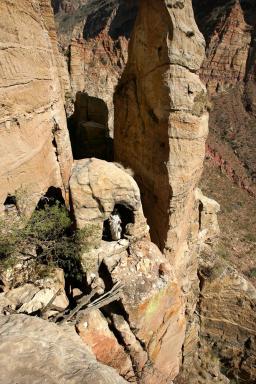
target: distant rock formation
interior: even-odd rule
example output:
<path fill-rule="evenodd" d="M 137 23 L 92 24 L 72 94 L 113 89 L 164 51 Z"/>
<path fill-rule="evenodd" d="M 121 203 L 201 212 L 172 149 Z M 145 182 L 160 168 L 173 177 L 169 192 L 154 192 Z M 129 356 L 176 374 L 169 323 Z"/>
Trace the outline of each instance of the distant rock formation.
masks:
<path fill-rule="evenodd" d="M 108 123 L 109 131 L 113 137 L 113 121 L 114 117 L 113 98 L 114 89 L 123 70 L 127 61 L 128 42 L 136 16 L 138 8 L 138 0 L 131 0 L 127 2 L 126 0 L 116 0 L 110 1 L 106 0 L 99 2 L 94 0 L 82 7 L 84 1 L 77 2 L 71 1 L 62 2 L 62 11 L 57 13 L 56 18 L 61 45 L 66 51 L 68 58 L 72 91 L 72 97 L 74 97 L 78 91 L 86 91 L 90 97 L 96 97 L 105 102 L 109 110 Z M 63 9 L 72 13 L 72 17 L 66 21 L 67 17 Z M 54 9 L 59 9 L 56 3 Z"/>
<path fill-rule="evenodd" d="M 211 98 L 210 133 L 208 141 L 209 147 L 213 151 L 220 155 L 223 160 L 228 163 L 228 167 L 236 175 L 232 179 L 234 183 L 241 185 L 252 195 L 256 194 L 255 177 L 256 173 L 255 148 L 256 144 L 255 137 L 256 113 L 255 72 L 256 45 L 255 41 L 256 5 L 254 1 L 246 0 L 227 1 L 223 0 L 216 1 L 210 0 L 193 0 L 193 4 L 197 23 L 206 40 L 206 57 L 201 68 L 201 79 L 206 85 Z M 230 171 L 223 169 L 221 170 L 229 176 Z"/>

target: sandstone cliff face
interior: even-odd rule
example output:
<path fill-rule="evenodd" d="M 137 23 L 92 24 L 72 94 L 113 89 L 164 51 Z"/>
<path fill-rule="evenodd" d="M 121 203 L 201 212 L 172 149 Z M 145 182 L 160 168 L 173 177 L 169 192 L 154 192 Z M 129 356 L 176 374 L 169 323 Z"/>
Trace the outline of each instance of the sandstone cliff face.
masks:
<path fill-rule="evenodd" d="M 75 98 L 77 91 L 83 91 L 87 92 L 89 96 L 99 98 L 105 102 L 109 111 L 108 122 L 108 126 L 112 136 L 113 132 L 113 97 L 114 89 L 127 61 L 128 40 L 135 20 L 138 6 L 138 0 L 126 1 L 108 0 L 100 2 L 93 0 L 83 6 L 84 1 L 79 4 L 70 1 L 70 7 L 62 6 L 66 12 L 70 13 L 70 17 L 67 22 L 63 10 L 57 14 L 56 19 L 59 32 L 59 38 L 62 45 L 67 50 L 70 72 L 72 91 L 72 96 Z M 56 5 L 55 10 L 59 9 Z"/>
<path fill-rule="evenodd" d="M 195 24 L 190 1 L 162 0 L 157 2 L 141 0 L 139 14 L 131 42 L 129 61 L 118 87 L 115 98 L 116 112 L 116 156 L 124 165 L 133 168 L 141 190 L 145 214 L 150 224 L 152 238 L 160 247 L 164 254 L 150 240 L 140 198 L 140 191 L 134 180 L 120 167 L 93 158 L 75 162 L 70 182 L 71 196 L 77 226 L 82 229 L 91 224 L 96 225 L 97 247 L 82 256 L 81 265 L 87 281 L 86 289 L 93 291 L 95 287 L 105 294 L 117 284 L 123 283 L 123 295 L 102 309 L 79 314 L 75 328 L 84 342 L 89 345 L 98 360 L 113 367 L 123 376 L 131 381 L 147 384 L 168 383 L 176 377 L 183 363 L 186 383 L 227 383 L 228 379 L 219 370 L 223 367 L 253 382 L 255 378 L 254 361 L 248 353 L 255 350 L 251 333 L 255 290 L 235 271 L 227 268 L 218 275 L 212 266 L 202 264 L 200 271 L 201 283 L 199 287 L 197 258 L 205 242 L 212 243 L 219 231 L 216 214 L 220 206 L 195 189 L 201 174 L 208 119 L 206 108 L 206 91 L 199 79 L 198 73 L 204 54 L 204 42 Z M 4 107 L 5 146 L 11 147 L 9 162 L 13 164 L 14 157 L 20 162 L 4 176 L 5 195 L 14 194 L 21 184 L 31 203 L 31 211 L 40 196 L 51 185 L 64 189 L 67 185 L 71 160 L 70 149 L 64 118 L 63 99 L 70 91 L 65 64 L 58 51 L 52 17 L 48 1 L 31 2 L 27 0 L 20 4 L 7 0 L 2 8 L 7 18 L 9 8 L 13 15 L 23 14 L 25 22 L 31 22 L 35 48 L 31 48 L 25 27 L 18 25 L 18 17 L 4 29 L 10 45 L 3 45 L 3 57 L 15 73 L 23 61 L 22 76 L 5 75 L 2 88 L 8 101 Z M 90 106 L 90 97 L 101 98 L 109 110 L 108 125 L 111 130 L 113 115 L 112 93 L 127 60 L 127 44 L 138 2 L 101 1 L 99 9 L 94 13 L 96 2 L 77 2 L 56 0 L 52 2 L 55 12 L 68 13 L 77 27 L 61 40 L 65 44 L 73 34 L 70 53 L 72 92 L 87 91 L 85 111 L 93 116 L 101 114 Z M 222 39 L 209 41 L 209 61 L 203 69 L 203 75 L 209 87 L 223 82 L 222 70 L 228 65 L 228 82 L 233 85 L 247 73 L 244 59 L 248 46 L 246 25 L 237 2 L 228 12 Z M 61 349 L 72 354 L 71 362 L 64 359 L 65 373 L 62 379 L 83 382 L 125 382 L 111 371 L 91 361 L 74 338 L 63 341 L 63 331 L 47 325 L 46 329 Z M 25 349 L 20 327 L 28 338 L 30 348 L 35 347 L 30 337 L 37 327 L 36 323 L 16 314 L 16 319 L 6 317 L 0 320 L 3 325 L 2 337 L 9 336 L 9 326 L 18 327 L 8 342 L 1 345 L 5 353 L 18 340 L 21 350 Z M 122 239 L 110 242 L 105 226 L 116 207 L 120 210 L 122 219 L 129 217 Z M 51 297 L 56 287 L 49 286 L 50 293 L 32 287 L 21 308 L 34 311 L 35 299 L 42 309 Z M 33 372 L 28 371 L 29 379 L 35 378 L 34 368 L 44 361 L 51 366 L 54 373 L 48 380 L 58 380 L 60 376 L 58 364 L 48 358 L 53 349 L 50 343 L 48 348 L 40 349 L 40 361 L 32 360 Z M 1 300 L 15 310 L 20 306 L 17 289 L 1 294 Z M 79 359 L 89 360 L 94 372 L 80 366 L 73 351 L 73 342 L 79 349 Z M 19 377 L 21 373 L 10 369 L 4 375 L 3 381 Z M 76 16 L 82 8 L 86 20 L 76 24 Z M 229 43 L 232 47 L 229 58 L 222 54 Z M 209 74 L 209 65 L 217 65 L 213 78 Z M 242 35 L 239 41 L 233 34 L 238 31 Z M 27 156 L 32 148 L 37 156 Z M 63 310 L 68 305 L 64 292 L 64 298 Z M 47 338 L 39 329 L 39 337 Z M 225 371 L 229 378 L 237 377 Z M 213 353 L 215 360 L 208 362 Z M 31 139 L 34 129 L 37 135 Z M 19 84 L 25 78 L 27 83 Z"/>
<path fill-rule="evenodd" d="M 143 208 L 149 224 L 151 237 L 164 253 L 178 279 L 182 292 L 187 321 L 186 344 L 190 338 L 189 354 L 195 354 L 198 338 L 198 324 L 194 315 L 199 290 L 197 275 L 197 256 L 200 250 L 198 235 L 200 228 L 199 217 L 201 198 L 195 197 L 195 188 L 201 174 L 205 148 L 205 142 L 208 130 L 208 113 L 206 109 L 206 91 L 198 76 L 198 72 L 204 56 L 204 41 L 194 21 L 191 2 L 160 1 L 156 3 L 141 1 L 139 13 L 130 42 L 128 63 L 115 93 L 115 130 L 114 143 L 116 160 L 133 169 L 142 194 Z M 179 339 L 185 338 L 184 332 Z"/>
<path fill-rule="evenodd" d="M 20 2 L 8 0 L 1 2 L 0 6 L 2 23 L 0 59 L 1 68 L 0 89 L 2 103 L 0 109 L 1 143 L 1 185 L 0 198 L 1 210 L 8 194 L 12 195 L 20 194 L 20 189 L 27 200 L 25 204 L 29 212 L 33 209 L 41 195 L 45 193 L 50 186 L 58 187 L 67 192 L 69 175 L 72 159 L 70 144 L 67 128 L 60 83 L 59 84 L 57 62 L 55 56 L 57 49 L 53 36 L 49 31 L 49 25 L 52 21 L 52 12 L 48 1 L 40 1 L 34 2 L 27 0 Z"/>
<path fill-rule="evenodd" d="M 246 23 L 244 13 L 239 1 L 229 3 L 222 1 L 222 9 L 209 1 L 208 6 L 215 8 L 216 18 L 214 28 L 208 34 L 207 56 L 202 66 L 201 72 L 201 76 L 207 87 L 210 93 L 213 93 L 237 83 L 244 80 L 246 76 L 247 64 L 251 40 L 251 27 Z M 210 18 L 209 13 L 206 17 Z M 198 7 L 202 7 L 202 3 Z M 209 21 L 208 26 L 209 29 Z"/>
<path fill-rule="evenodd" d="M 65 0 L 51 0 L 52 8 L 53 6 L 54 13 L 62 12 L 66 13 L 70 13 L 69 14 L 75 11 L 75 10 L 82 2 L 86 3 L 88 1 L 86 0 L 81 0 L 74 2 L 75 1 Z"/>
<path fill-rule="evenodd" d="M 149 1 L 142 1 L 135 28 L 130 45 L 128 64 L 116 91 L 115 100 L 115 155 L 118 160 L 135 171 L 135 176 L 141 189 L 144 209 L 150 225 L 152 238 L 175 263 L 183 252 L 188 229 L 188 219 L 194 202 L 193 191 L 201 174 L 204 155 L 204 147 L 208 129 L 208 114 L 205 108 L 206 91 L 197 74 L 204 56 L 204 41 L 194 21 L 191 2 L 162 1 L 155 4 Z"/>

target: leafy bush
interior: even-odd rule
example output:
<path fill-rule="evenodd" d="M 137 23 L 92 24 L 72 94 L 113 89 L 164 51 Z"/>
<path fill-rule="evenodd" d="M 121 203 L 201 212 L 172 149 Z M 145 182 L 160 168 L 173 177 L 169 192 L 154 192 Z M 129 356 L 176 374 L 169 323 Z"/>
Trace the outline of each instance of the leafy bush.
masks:
<path fill-rule="evenodd" d="M 62 268 L 67 276 L 78 280 L 82 278 L 81 265 L 80 260 L 83 253 L 96 245 L 94 239 L 95 229 L 94 225 L 88 226 L 81 230 L 75 230 L 71 228 L 73 224 L 66 208 L 57 203 L 51 206 L 47 205 L 42 210 L 35 210 L 29 221 L 25 225 L 22 221 L 9 223 L 5 221 L 0 221 L 0 261 L 2 268 L 6 268 L 12 265 L 11 260 L 20 255 L 31 256 L 31 258 L 36 258 L 36 263 L 40 265 L 46 265 L 50 267 L 58 267 Z"/>

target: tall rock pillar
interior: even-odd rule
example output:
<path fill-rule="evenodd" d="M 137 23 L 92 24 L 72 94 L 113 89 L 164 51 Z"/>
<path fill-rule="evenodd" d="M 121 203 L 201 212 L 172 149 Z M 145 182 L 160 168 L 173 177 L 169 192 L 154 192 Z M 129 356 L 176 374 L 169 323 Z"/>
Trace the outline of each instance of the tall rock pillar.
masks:
<path fill-rule="evenodd" d="M 204 57 L 204 40 L 195 23 L 191 0 L 141 0 L 139 12 L 129 47 L 129 57 L 127 66 L 117 88 L 115 96 L 115 154 L 116 160 L 133 169 L 142 193 L 142 198 L 145 214 L 151 229 L 151 237 L 167 255 L 170 261 L 176 263 L 180 254 L 184 253 L 184 244 L 186 243 L 190 218 L 194 203 L 194 191 L 201 174 L 205 150 L 205 142 L 208 131 L 208 113 L 206 109 L 206 91 L 197 74 Z"/>

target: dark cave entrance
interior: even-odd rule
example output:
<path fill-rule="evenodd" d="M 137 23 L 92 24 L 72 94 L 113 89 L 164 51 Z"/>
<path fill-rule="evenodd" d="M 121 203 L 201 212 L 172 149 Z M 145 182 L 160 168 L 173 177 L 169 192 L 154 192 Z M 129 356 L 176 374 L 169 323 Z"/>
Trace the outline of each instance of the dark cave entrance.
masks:
<path fill-rule="evenodd" d="M 12 214 L 18 214 L 20 213 L 19 210 L 17 203 L 17 199 L 15 195 L 8 194 L 4 202 L 4 211 L 7 215 Z"/>
<path fill-rule="evenodd" d="M 108 125 L 109 113 L 107 105 L 102 99 L 90 96 L 86 93 L 82 92 L 78 92 L 76 96 L 74 113 L 68 120 L 68 125 L 74 159 L 76 160 L 93 157 L 109 161 L 112 160 L 113 146 L 113 139 L 110 139 Z"/>
<path fill-rule="evenodd" d="M 7 208 L 17 207 L 17 200 L 15 195 L 12 195 L 8 194 L 4 203 L 4 206 L 7 211 L 9 209 Z"/>
<path fill-rule="evenodd" d="M 58 204 L 62 206 L 66 205 L 65 204 L 64 197 L 63 199 L 61 188 L 57 188 L 52 186 L 50 187 L 49 187 L 47 191 L 40 199 L 38 203 L 36 208 L 37 210 L 44 209 L 46 205 L 51 206 Z"/>
<path fill-rule="evenodd" d="M 125 238 L 127 227 L 126 229 L 127 224 L 134 224 L 135 221 L 133 209 L 127 205 L 126 204 L 118 203 L 120 204 L 116 204 L 111 214 L 111 216 L 118 216 L 120 219 L 120 223 L 116 224 L 121 227 L 120 228 L 120 239 L 121 239 Z M 103 234 L 102 239 L 105 241 L 116 241 L 116 239 L 113 239 L 113 234 L 111 228 L 111 217 L 104 221 Z"/>

